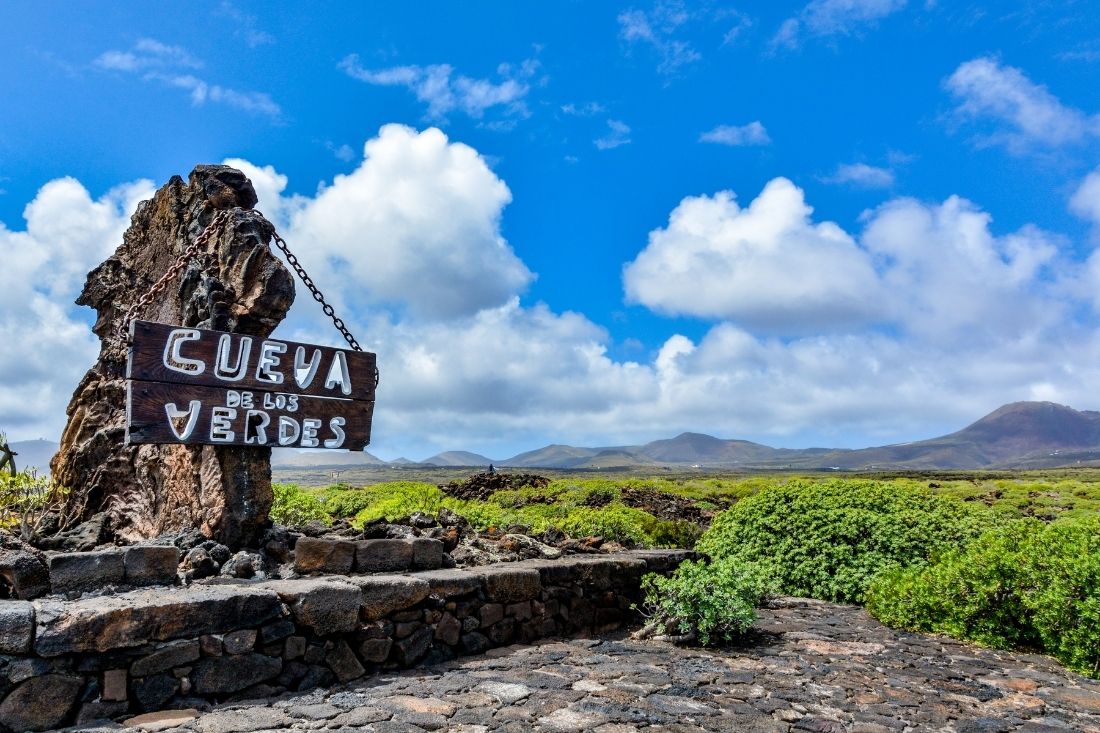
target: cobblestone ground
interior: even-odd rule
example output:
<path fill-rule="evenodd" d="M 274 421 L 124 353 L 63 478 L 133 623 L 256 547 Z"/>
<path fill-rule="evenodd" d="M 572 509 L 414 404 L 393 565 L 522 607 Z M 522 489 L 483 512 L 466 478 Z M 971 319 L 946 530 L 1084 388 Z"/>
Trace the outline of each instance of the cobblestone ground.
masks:
<path fill-rule="evenodd" d="M 732 731 L 846 731 L 866 733 L 936 730 L 964 732 L 1029 731 L 1100 731 L 1100 684 L 1068 672 L 1047 657 L 985 650 L 941 638 L 892 631 L 878 624 L 860 608 L 787 598 L 761 613 L 754 637 L 740 647 L 722 650 L 682 648 L 656 641 L 631 641 L 626 635 L 509 647 L 431 667 L 376 676 L 336 688 L 220 706 L 202 713 L 179 713 L 141 727 L 216 733 L 287 729 L 411 733 L 440 730 L 461 733 L 594 731 L 598 733 Z"/>

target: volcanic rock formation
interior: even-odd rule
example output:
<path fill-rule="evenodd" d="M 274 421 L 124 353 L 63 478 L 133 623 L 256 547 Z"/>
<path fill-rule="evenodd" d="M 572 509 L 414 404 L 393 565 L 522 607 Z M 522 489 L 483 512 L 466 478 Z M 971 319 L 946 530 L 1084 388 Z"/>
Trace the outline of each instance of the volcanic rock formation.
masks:
<path fill-rule="evenodd" d="M 99 314 L 93 330 L 102 341 L 98 360 L 78 385 L 67 410 L 68 422 L 51 467 L 55 481 L 72 489 L 67 510 L 81 518 L 107 511 L 114 536 L 133 541 L 196 526 L 207 536 L 234 547 L 251 542 L 267 520 L 272 498 L 269 448 L 160 445 L 125 446 L 125 378 L 127 342 L 118 332 L 128 309 L 169 269 L 179 255 L 196 239 L 221 208 L 231 210 L 229 222 L 212 241 L 209 255 L 196 257 L 137 318 L 163 323 L 244 333 L 266 338 L 285 316 L 295 296 L 291 274 L 268 248 L 274 227 L 256 210 L 257 197 L 249 178 L 230 166 L 196 166 L 186 183 L 176 175 L 149 200 L 140 203 L 117 251 L 92 271 L 76 303 L 93 307 Z"/>

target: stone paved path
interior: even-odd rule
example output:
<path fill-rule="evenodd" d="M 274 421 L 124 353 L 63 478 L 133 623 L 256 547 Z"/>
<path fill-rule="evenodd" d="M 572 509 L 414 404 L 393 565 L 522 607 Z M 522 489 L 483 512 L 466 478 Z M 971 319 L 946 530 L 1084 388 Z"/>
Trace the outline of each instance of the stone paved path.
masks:
<path fill-rule="evenodd" d="M 440 730 L 458 733 L 594 731 L 598 733 L 732 731 L 800 731 L 869 733 L 938 730 L 966 733 L 1010 731 L 1100 731 L 1100 684 L 1070 673 L 1046 657 L 979 649 L 946 639 L 892 631 L 878 624 L 859 608 L 787 598 L 761 613 L 754 638 L 741 647 L 719 651 L 677 647 L 656 641 L 635 642 L 624 636 L 514 646 L 428 668 L 380 675 L 337 688 L 245 703 L 228 703 L 197 715 L 184 713 L 144 728 L 229 733 L 282 729 L 400 733 Z"/>

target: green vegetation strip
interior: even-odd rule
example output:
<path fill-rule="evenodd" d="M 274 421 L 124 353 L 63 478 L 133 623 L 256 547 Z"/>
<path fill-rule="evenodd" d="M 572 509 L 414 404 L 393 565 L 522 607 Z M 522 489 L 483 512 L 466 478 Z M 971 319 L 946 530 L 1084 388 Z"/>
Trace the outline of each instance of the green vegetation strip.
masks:
<path fill-rule="evenodd" d="M 277 486 L 276 520 L 287 522 L 349 518 L 358 524 L 381 518 L 394 521 L 417 511 L 433 514 L 445 507 L 466 517 L 476 527 L 523 525 L 535 533 L 554 527 L 574 536 L 595 535 L 639 546 L 694 545 L 712 557 L 712 563 L 687 563 L 670 579 L 649 578 L 644 609 L 656 631 L 708 643 L 732 642 L 752 625 L 754 607 L 770 594 L 800 595 L 833 601 L 865 603 L 872 614 L 891 626 L 950 635 L 993 647 L 1031 649 L 1052 654 L 1074 670 L 1100 677 L 1100 471 L 1060 471 L 1014 475 L 933 475 L 856 478 L 788 475 L 609 479 L 558 478 L 546 486 L 496 491 L 484 501 L 456 499 L 429 483 L 391 482 L 358 488 L 342 485 L 319 489 Z M 708 516 L 725 507 L 702 536 L 699 524 L 656 515 L 636 505 L 646 493 L 657 499 L 676 496 Z"/>

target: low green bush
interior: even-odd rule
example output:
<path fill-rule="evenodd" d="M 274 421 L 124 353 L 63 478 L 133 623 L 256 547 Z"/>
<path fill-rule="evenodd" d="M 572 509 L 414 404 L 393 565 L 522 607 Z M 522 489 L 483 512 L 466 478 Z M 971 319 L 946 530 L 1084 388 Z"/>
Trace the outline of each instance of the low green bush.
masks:
<path fill-rule="evenodd" d="M 837 479 L 821 482 L 795 480 L 783 485 L 770 486 L 742 500 L 717 517 L 696 548 L 716 558 L 730 558 L 767 567 L 783 593 L 842 602 L 862 602 L 870 579 L 885 569 L 923 563 L 938 551 L 963 545 L 990 525 L 993 515 L 985 509 L 918 488 L 877 481 Z"/>
<path fill-rule="evenodd" d="M 941 633 L 995 647 L 1035 646 L 1039 639 L 1024 598 L 1027 584 L 1023 555 L 1028 544 L 1043 527 L 1037 520 L 1018 520 L 983 534 L 964 548 L 945 550 L 932 564 L 885 570 L 874 578 L 867 592 L 866 605 L 871 614 L 887 625 L 917 631 Z"/>
<path fill-rule="evenodd" d="M 645 597 L 642 610 L 657 630 L 691 638 L 704 645 L 733 641 L 748 630 L 756 619 L 755 609 L 765 596 L 775 591 L 764 572 L 756 566 L 727 558 L 709 564 L 701 561 L 686 561 L 670 576 L 650 574 L 643 577 L 642 589 Z"/>
<path fill-rule="evenodd" d="M 331 518 L 324 503 L 295 484 L 282 484 L 276 483 L 272 485 L 274 499 L 270 514 L 272 520 L 279 523 L 293 526 L 316 520 L 331 524 Z"/>
<path fill-rule="evenodd" d="M 1001 648 L 1024 647 L 1046 650 L 1071 668 L 1094 677 L 1100 676 L 1100 516 L 1081 519 L 1065 519 L 1048 525 L 1036 520 L 1019 520 L 984 533 L 964 549 L 945 552 L 931 565 L 886 572 L 874 579 L 868 592 L 867 609 L 887 625 L 921 631 L 937 632 Z"/>
<path fill-rule="evenodd" d="M 1094 677 L 1100 676 L 1100 517 L 1095 515 L 1082 519 L 1054 523 L 1046 528 L 1029 543 L 1026 553 L 1029 586 L 1024 600 L 1045 649 L 1071 668 Z"/>

